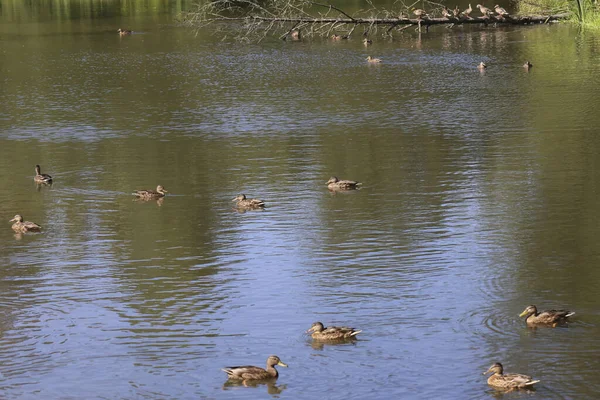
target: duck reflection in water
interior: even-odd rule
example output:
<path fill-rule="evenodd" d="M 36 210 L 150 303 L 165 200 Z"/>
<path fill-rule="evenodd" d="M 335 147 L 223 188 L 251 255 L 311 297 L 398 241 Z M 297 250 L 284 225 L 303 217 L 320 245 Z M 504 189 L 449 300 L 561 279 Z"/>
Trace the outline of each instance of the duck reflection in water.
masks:
<path fill-rule="evenodd" d="M 248 387 L 257 388 L 260 386 L 265 385 L 267 388 L 267 393 L 271 395 L 277 395 L 282 393 L 287 387 L 285 384 L 281 385 L 276 385 L 276 378 L 271 379 L 255 381 L 245 381 L 247 382 L 227 380 L 223 386 L 223 390 L 232 390 L 232 388 L 241 387 Z"/>

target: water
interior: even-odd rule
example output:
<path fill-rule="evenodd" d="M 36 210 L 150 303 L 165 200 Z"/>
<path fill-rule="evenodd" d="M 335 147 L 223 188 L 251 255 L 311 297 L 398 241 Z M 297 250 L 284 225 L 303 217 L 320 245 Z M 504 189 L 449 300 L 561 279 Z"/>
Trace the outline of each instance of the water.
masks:
<path fill-rule="evenodd" d="M 176 27 L 170 16 L 103 17 L 91 25 L 42 21 L 25 30 L 22 21 L 3 24 L 0 40 L 1 109 L 0 118 L 0 212 L 5 226 L 0 232 L 0 387 L 6 398 L 124 398 L 163 399 L 348 398 L 592 398 L 598 396 L 599 308 L 598 184 L 594 171 L 598 160 L 597 35 L 558 25 L 493 29 L 436 29 L 419 37 L 411 31 L 365 49 L 359 41 L 237 44 Z M 228 365 L 263 364 L 270 353 L 287 363 L 276 384 L 247 387 L 227 383 L 220 369 Z M 502 396 L 489 388 L 481 373 L 498 360 L 509 371 L 527 373 L 542 381 L 534 393 L 514 392 Z M 530 330 L 517 315 L 528 305 L 576 310 L 576 318 L 565 328 Z M 356 342 L 338 345 L 312 343 L 303 333 L 315 320 L 363 329 Z M 41 234 L 14 235 L 7 221 L 17 213 L 44 226 Z M 332 175 L 364 182 L 361 191 L 330 194 L 324 183 Z M 240 193 L 266 200 L 265 211 L 236 212 L 230 199 Z M 169 192 L 163 202 L 134 202 L 130 192 L 163 184 Z M 35 163 L 56 180 L 54 186 L 37 188 L 32 180 Z M 122 39 L 115 32 L 120 25 L 140 32 Z M 382 65 L 366 65 L 367 54 L 385 59 Z M 529 73 L 520 67 L 527 58 L 535 65 Z M 482 60 L 490 66 L 483 75 L 475 67 Z"/>

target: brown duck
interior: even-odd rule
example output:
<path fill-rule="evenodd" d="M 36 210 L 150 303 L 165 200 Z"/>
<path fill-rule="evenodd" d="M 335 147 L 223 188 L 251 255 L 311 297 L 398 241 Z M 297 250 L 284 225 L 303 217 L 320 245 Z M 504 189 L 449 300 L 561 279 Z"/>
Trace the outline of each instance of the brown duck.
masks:
<path fill-rule="evenodd" d="M 23 217 L 17 214 L 8 222 L 16 222 L 12 226 L 13 230 L 18 233 L 33 232 L 37 232 L 41 231 L 41 226 L 35 223 L 28 221 L 23 221 Z"/>
<path fill-rule="evenodd" d="M 158 185 L 156 189 L 156 191 L 150 190 L 138 190 L 133 193 L 131 193 L 139 198 L 139 199 L 148 200 L 158 199 L 164 197 L 167 192 L 167 190 L 165 190 L 163 186 L 159 185 Z"/>
<path fill-rule="evenodd" d="M 231 201 L 236 202 L 236 206 L 240 208 L 263 208 L 265 205 L 264 201 L 257 199 L 247 199 L 245 194 L 241 194 L 237 196 Z"/>
<path fill-rule="evenodd" d="M 357 189 L 361 184 L 360 182 L 348 180 L 341 180 L 334 176 L 333 175 L 326 183 L 329 189 L 332 190 L 350 190 Z"/>
<path fill-rule="evenodd" d="M 571 311 L 565 310 L 550 310 L 544 311 L 540 313 L 535 305 L 529 305 L 518 317 L 525 317 L 527 325 L 550 325 L 554 327 L 560 324 L 567 322 L 568 318 L 576 313 Z"/>
<path fill-rule="evenodd" d="M 245 381 L 275 379 L 278 377 L 278 371 L 273 367 L 277 365 L 284 367 L 288 366 L 282 362 L 279 357 L 275 355 L 272 355 L 268 357 L 266 364 L 266 369 L 254 366 L 244 366 L 226 367 L 221 370 L 228 374 L 228 379 L 235 380 L 240 380 Z"/>
<path fill-rule="evenodd" d="M 491 386 L 502 389 L 510 389 L 527 388 L 541 381 L 538 380 L 533 380 L 532 377 L 526 375 L 515 373 L 510 373 L 504 374 L 502 363 L 495 363 L 483 374 L 494 373 L 488 378 L 487 383 Z"/>
<path fill-rule="evenodd" d="M 42 174 L 41 171 L 40 165 L 36 165 L 35 168 L 36 175 L 34 177 L 34 181 L 39 184 L 51 184 L 52 182 L 52 178 L 50 175 L 46 174 Z"/>
<path fill-rule="evenodd" d="M 133 31 L 125 29 L 123 29 L 119 28 L 117 31 L 121 36 L 130 35 L 134 32 Z"/>
<path fill-rule="evenodd" d="M 355 330 L 354 328 L 346 327 L 340 327 L 332 326 L 325 328 L 321 322 L 316 322 L 312 324 L 311 328 L 306 331 L 306 333 L 311 333 L 311 338 L 318 340 L 333 340 L 348 339 L 353 337 L 362 332 L 362 330 Z"/>

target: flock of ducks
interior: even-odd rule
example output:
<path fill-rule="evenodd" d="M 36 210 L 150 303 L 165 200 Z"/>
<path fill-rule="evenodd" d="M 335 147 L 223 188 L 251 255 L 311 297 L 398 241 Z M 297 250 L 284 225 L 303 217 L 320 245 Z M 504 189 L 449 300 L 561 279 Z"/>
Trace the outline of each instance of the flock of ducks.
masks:
<path fill-rule="evenodd" d="M 452 11 L 445 6 L 442 9 L 441 13 L 443 18 L 450 19 L 454 19 L 459 20 L 463 18 L 468 19 L 474 19 L 469 15 L 474 11 L 470 3 L 467 9 L 462 11 L 456 6 Z M 509 18 L 509 13 L 503 8 L 498 5 L 495 5 L 493 10 L 480 4 L 475 5 L 477 7 L 484 18 L 488 18 L 495 15 L 496 17 L 505 18 Z M 429 15 L 425 10 L 421 9 L 413 9 L 413 13 L 417 18 L 419 20 L 423 19 Z"/>
<path fill-rule="evenodd" d="M 266 368 L 251 366 L 242 366 L 226 367 L 221 370 L 226 373 L 229 380 L 240 381 L 245 384 L 278 379 L 278 372 L 275 366 L 288 367 L 278 356 L 272 355 L 267 358 Z M 528 388 L 541 381 L 535 380 L 530 376 L 516 373 L 505 373 L 502 363 L 494 363 L 484 374 L 492 374 L 487 380 L 488 384 L 496 388 L 512 390 L 522 388 Z M 575 312 L 564 310 L 550 310 L 539 312 L 534 304 L 526 307 L 519 317 L 525 317 L 526 324 L 531 327 L 544 326 L 554 327 L 566 323 Z M 313 340 L 334 343 L 342 343 L 356 338 L 362 331 L 350 327 L 336 326 L 325 327 L 322 322 L 315 322 L 305 333 L 310 334 Z M 354 190 L 359 189 L 361 183 L 357 181 L 343 180 L 333 176 L 325 183 L 330 191 L 337 191 Z M 36 223 L 25 221 L 21 215 L 17 214 L 8 222 L 14 222 L 12 228 L 16 233 L 40 232 L 42 227 Z M 160 200 L 168 193 L 163 186 L 158 185 L 156 190 L 138 190 L 132 193 L 140 200 Z M 265 207 L 265 202 L 257 199 L 248 199 L 243 193 L 233 199 L 239 209 L 261 209 Z M 36 164 L 34 182 L 41 185 L 51 185 L 53 180 L 49 174 L 42 174 L 40 166 Z"/>

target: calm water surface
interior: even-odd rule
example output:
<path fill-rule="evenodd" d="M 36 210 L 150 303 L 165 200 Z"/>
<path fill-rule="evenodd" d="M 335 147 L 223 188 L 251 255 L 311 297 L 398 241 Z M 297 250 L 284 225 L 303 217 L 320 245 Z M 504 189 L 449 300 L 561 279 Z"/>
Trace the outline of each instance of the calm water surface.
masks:
<path fill-rule="evenodd" d="M 34 25 L 10 21 L 0 26 L 0 221 L 0 389 L 6 398 L 204 399 L 309 398 L 588 398 L 599 397 L 600 291 L 600 178 L 595 172 L 600 162 L 599 112 L 600 35 L 559 25 L 505 29 L 436 29 L 420 38 L 412 31 L 364 49 L 358 38 L 344 43 L 325 42 L 238 44 L 179 28 L 168 18 L 110 18 L 87 24 L 46 21 Z M 225 383 L 224 365 L 263 364 L 270 353 L 288 363 L 276 384 L 248 388 Z M 535 392 L 500 394 L 490 389 L 481 373 L 498 360 L 510 371 L 531 374 L 542 381 Z M 517 315 L 529 304 L 578 312 L 569 327 L 530 330 Z M 357 342 L 340 345 L 314 344 L 302 333 L 316 320 L 364 329 Z M 332 175 L 364 181 L 361 191 L 331 194 L 323 183 Z M 45 227 L 41 234 L 14 235 L 8 222 L 17 212 Z M 267 201 L 263 212 L 235 212 L 230 201 L 238 192 Z M 131 191 L 163 184 L 170 192 L 163 202 L 133 202 Z M 56 179 L 52 187 L 36 188 L 31 178 L 36 164 Z M 121 39 L 115 32 L 119 26 L 133 28 L 137 34 Z M 382 65 L 366 65 L 367 54 L 384 58 Z M 528 74 L 520 67 L 527 58 L 535 65 Z M 483 75 L 475 67 L 481 60 L 490 66 Z"/>

